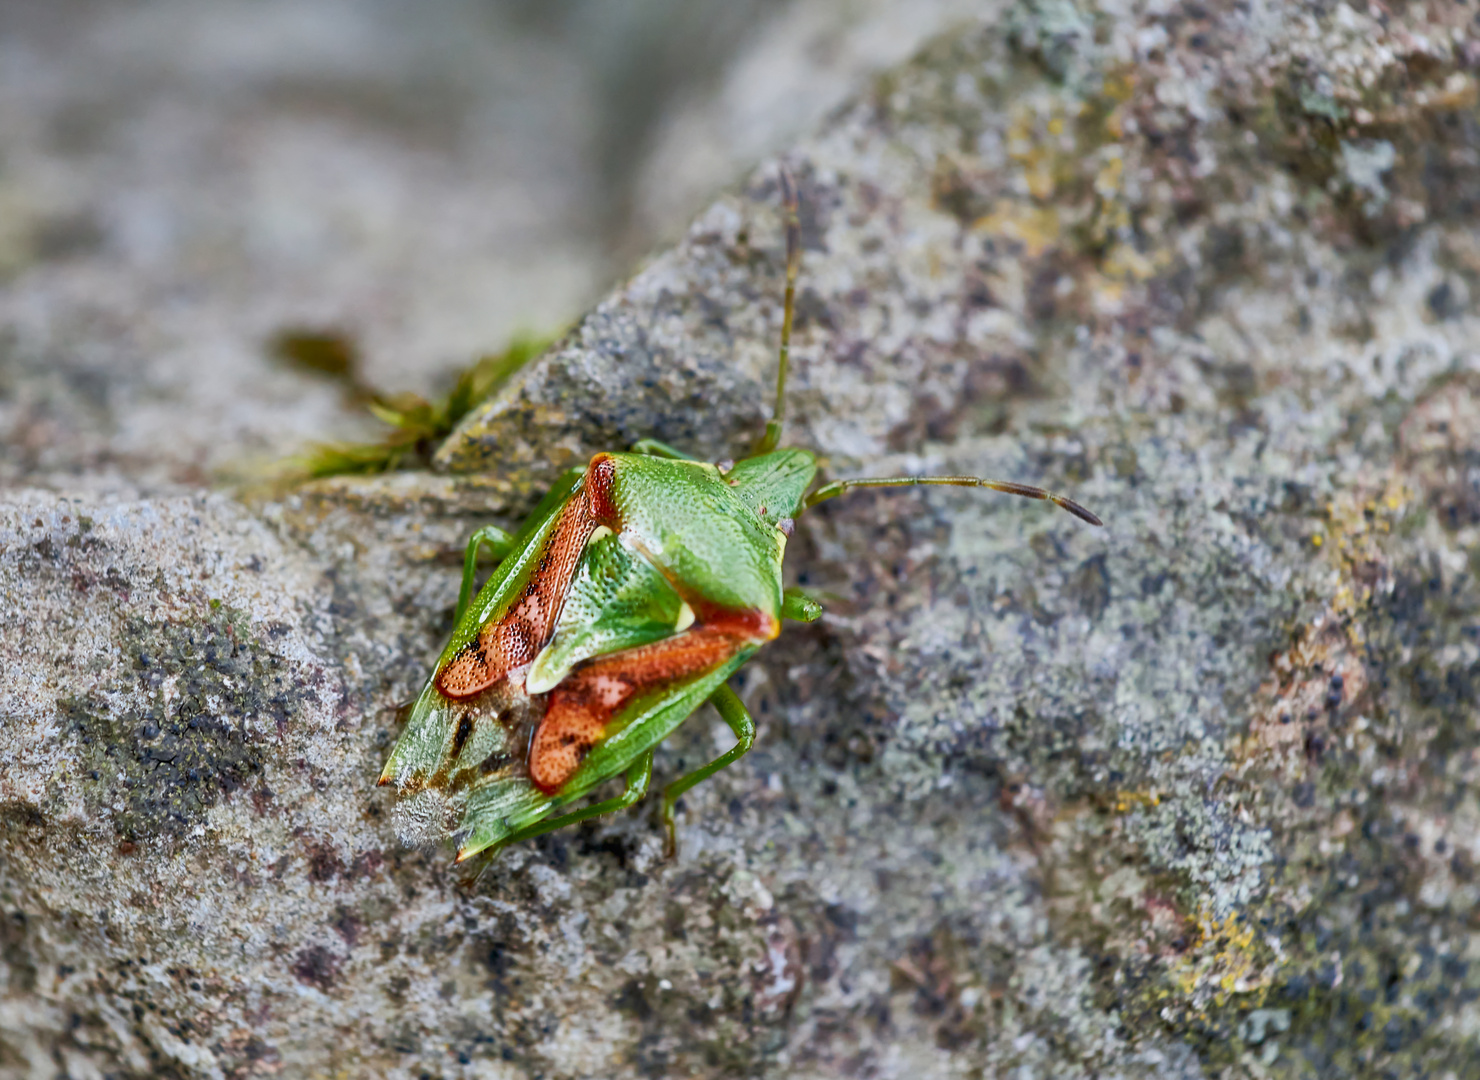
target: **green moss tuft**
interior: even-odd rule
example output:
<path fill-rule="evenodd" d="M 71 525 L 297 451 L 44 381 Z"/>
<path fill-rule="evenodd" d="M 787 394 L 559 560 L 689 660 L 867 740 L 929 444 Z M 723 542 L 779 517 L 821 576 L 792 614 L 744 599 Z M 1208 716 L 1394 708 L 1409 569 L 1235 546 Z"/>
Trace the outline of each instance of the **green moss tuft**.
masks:
<path fill-rule="evenodd" d="M 366 392 L 368 410 L 392 429 L 379 441 L 368 443 L 323 442 L 287 462 L 288 471 L 302 478 L 321 478 L 339 475 L 375 473 L 428 466 L 433 452 L 470 410 L 501 388 L 523 365 L 546 348 L 552 339 L 527 337 L 514 340 L 503 352 L 484 356 L 462 374 L 449 394 L 438 401 L 429 401 L 409 391 L 391 395 Z"/>

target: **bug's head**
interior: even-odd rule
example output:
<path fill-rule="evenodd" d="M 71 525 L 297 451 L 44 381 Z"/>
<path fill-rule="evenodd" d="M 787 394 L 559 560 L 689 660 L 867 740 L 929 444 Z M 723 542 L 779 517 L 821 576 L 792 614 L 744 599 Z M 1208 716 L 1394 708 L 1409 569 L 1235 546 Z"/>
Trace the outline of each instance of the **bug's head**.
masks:
<path fill-rule="evenodd" d="M 810 451 L 797 448 L 786 448 L 750 457 L 737 462 L 724 478 L 734 492 L 754 510 L 761 519 L 774 526 L 784 519 L 794 518 L 801 508 L 803 497 L 816 475 L 816 459 Z"/>

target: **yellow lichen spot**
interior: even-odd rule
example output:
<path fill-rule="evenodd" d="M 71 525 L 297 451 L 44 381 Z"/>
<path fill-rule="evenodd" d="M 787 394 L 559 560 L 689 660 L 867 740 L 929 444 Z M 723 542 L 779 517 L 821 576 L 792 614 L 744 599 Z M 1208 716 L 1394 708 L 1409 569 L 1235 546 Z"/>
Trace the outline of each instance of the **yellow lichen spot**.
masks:
<path fill-rule="evenodd" d="M 1012 121 L 1008 128 L 1006 144 L 1009 157 L 1023 168 L 1025 182 L 1031 195 L 1036 199 L 1047 200 L 1053 193 L 1055 184 L 1052 155 L 1039 141 L 1039 132 L 1037 128 L 1037 117 L 1032 111 L 1023 111 Z"/>
<path fill-rule="evenodd" d="M 1452 72 L 1446 82 L 1442 91 L 1431 99 L 1430 104 L 1440 109 L 1449 110 L 1472 107 L 1477 101 L 1477 87 L 1475 81 L 1461 72 Z"/>
<path fill-rule="evenodd" d="M 1118 103 L 1123 103 L 1132 97 L 1136 80 L 1136 75 L 1133 69 L 1127 68 L 1107 76 L 1102 85 L 1102 94 Z"/>
<path fill-rule="evenodd" d="M 1144 281 L 1155 275 L 1156 267 L 1152 260 L 1127 243 L 1117 243 L 1109 250 L 1101 264 L 1101 271 L 1112 280 Z"/>
<path fill-rule="evenodd" d="M 1003 235 L 1022 243 L 1027 256 L 1036 257 L 1060 240 L 1061 232 L 1057 209 L 1051 206 L 1034 207 L 1004 199 L 996 204 L 992 211 L 975 221 L 972 227 L 978 231 Z"/>
<path fill-rule="evenodd" d="M 1108 155 L 1096 175 L 1093 186 L 1097 194 L 1106 199 L 1112 198 L 1119 194 L 1122 187 L 1124 168 L 1124 160 L 1119 153 L 1106 152 Z"/>
<path fill-rule="evenodd" d="M 1115 792 L 1112 798 L 1112 806 L 1115 813 L 1124 814 L 1138 808 L 1159 806 L 1160 800 L 1160 794 L 1155 788 L 1148 792 L 1143 792 L 1126 790 Z"/>
<path fill-rule="evenodd" d="M 1065 123 L 1063 117 L 1054 117 L 1048 121 L 1047 128 L 1050 135 L 1057 136 L 1061 135 L 1065 129 Z"/>
<path fill-rule="evenodd" d="M 1029 192 L 1034 198 L 1041 200 L 1047 200 L 1053 195 L 1055 188 L 1053 174 L 1048 162 L 1040 161 L 1028 170 L 1026 178 Z"/>
<path fill-rule="evenodd" d="M 1221 1008 L 1233 994 L 1253 994 L 1255 1002 L 1262 1001 L 1271 983 L 1275 964 L 1260 968 L 1258 949 L 1259 941 L 1253 926 L 1237 914 L 1230 914 L 1220 922 L 1204 907 L 1195 918 L 1193 945 L 1168 973 L 1184 997 L 1211 990 L 1214 1005 Z"/>
<path fill-rule="evenodd" d="M 1311 536 L 1311 541 L 1312 545 L 1318 548 L 1321 547 L 1324 542 L 1324 537 L 1318 533 Z"/>
<path fill-rule="evenodd" d="M 1122 283 L 1112 281 L 1102 275 L 1094 275 L 1090 282 L 1096 311 L 1105 314 L 1113 314 L 1119 311 L 1126 289 Z"/>

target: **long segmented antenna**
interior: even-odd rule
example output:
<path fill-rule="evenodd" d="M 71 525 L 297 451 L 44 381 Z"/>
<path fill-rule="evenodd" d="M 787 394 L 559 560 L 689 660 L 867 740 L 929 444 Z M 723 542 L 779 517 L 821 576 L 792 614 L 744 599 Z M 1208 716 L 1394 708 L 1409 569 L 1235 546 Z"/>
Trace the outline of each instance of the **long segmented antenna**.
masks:
<path fill-rule="evenodd" d="M 788 377 L 790 340 L 794 314 L 795 288 L 800 266 L 801 240 L 796 186 L 788 170 L 783 166 L 777 171 L 785 219 L 786 251 L 786 279 L 775 406 L 772 418 L 768 421 L 763 435 L 754 448 L 753 454 L 769 453 L 779 444 L 783 427 L 786 382 Z"/>
<path fill-rule="evenodd" d="M 794 317 L 796 283 L 800 270 L 801 240 L 796 184 L 786 166 L 779 166 L 778 180 L 784 214 L 786 245 L 786 275 L 775 406 L 764 433 L 751 452 L 755 455 L 771 452 L 779 443 L 783 429 L 791 334 Z M 855 488 L 918 486 L 925 485 L 979 487 L 1023 497 L 1049 501 L 1091 525 L 1103 526 L 1101 519 L 1074 500 L 1039 487 L 1013 482 L 963 476 L 872 478 L 835 481 L 820 488 L 805 499 L 800 509 L 805 509 Z"/>
<path fill-rule="evenodd" d="M 868 478 L 835 481 L 820 488 L 805 499 L 802 509 L 809 508 L 821 502 L 841 495 L 854 488 L 920 486 L 945 486 L 978 487 L 1029 498 L 1048 501 L 1093 526 L 1102 526 L 1103 522 L 1099 517 L 1075 501 L 1042 488 L 1019 483 L 964 476 L 935 476 L 927 477 Z"/>

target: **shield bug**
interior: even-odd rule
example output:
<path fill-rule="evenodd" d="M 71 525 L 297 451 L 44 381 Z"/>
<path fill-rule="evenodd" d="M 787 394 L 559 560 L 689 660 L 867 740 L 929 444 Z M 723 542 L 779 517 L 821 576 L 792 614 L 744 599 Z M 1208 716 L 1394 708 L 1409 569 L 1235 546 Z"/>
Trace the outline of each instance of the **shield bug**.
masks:
<path fill-rule="evenodd" d="M 838 479 L 811 491 L 818 465 L 813 452 L 780 447 L 800 245 L 795 186 L 783 171 L 779 184 L 785 216 L 786 279 L 774 413 L 750 455 L 732 463 L 702 463 L 658 441 L 642 440 L 625 453 L 600 453 L 559 479 L 515 535 L 490 526 L 475 531 L 468 541 L 453 633 L 409 713 L 407 724 L 379 779 L 398 788 L 397 824 L 406 837 L 438 838 L 449 833 L 458 841 L 458 861 L 631 805 L 646 794 L 656 746 L 707 700 L 735 733 L 734 748 L 664 788 L 662 810 L 668 854 L 674 852 L 674 803 L 682 793 L 748 752 L 755 724 L 725 680 L 780 632 L 782 620 L 813 621 L 823 612 L 817 601 L 782 584 L 783 557 L 794 519 L 820 502 L 859 488 L 929 485 L 969 486 L 1050 501 L 1091 525 L 1102 522 L 1071 499 L 1029 485 L 963 476 Z M 591 805 L 573 805 L 619 775 L 626 781 L 622 794 Z M 500 562 L 474 597 L 477 556 L 486 546 Z"/>

